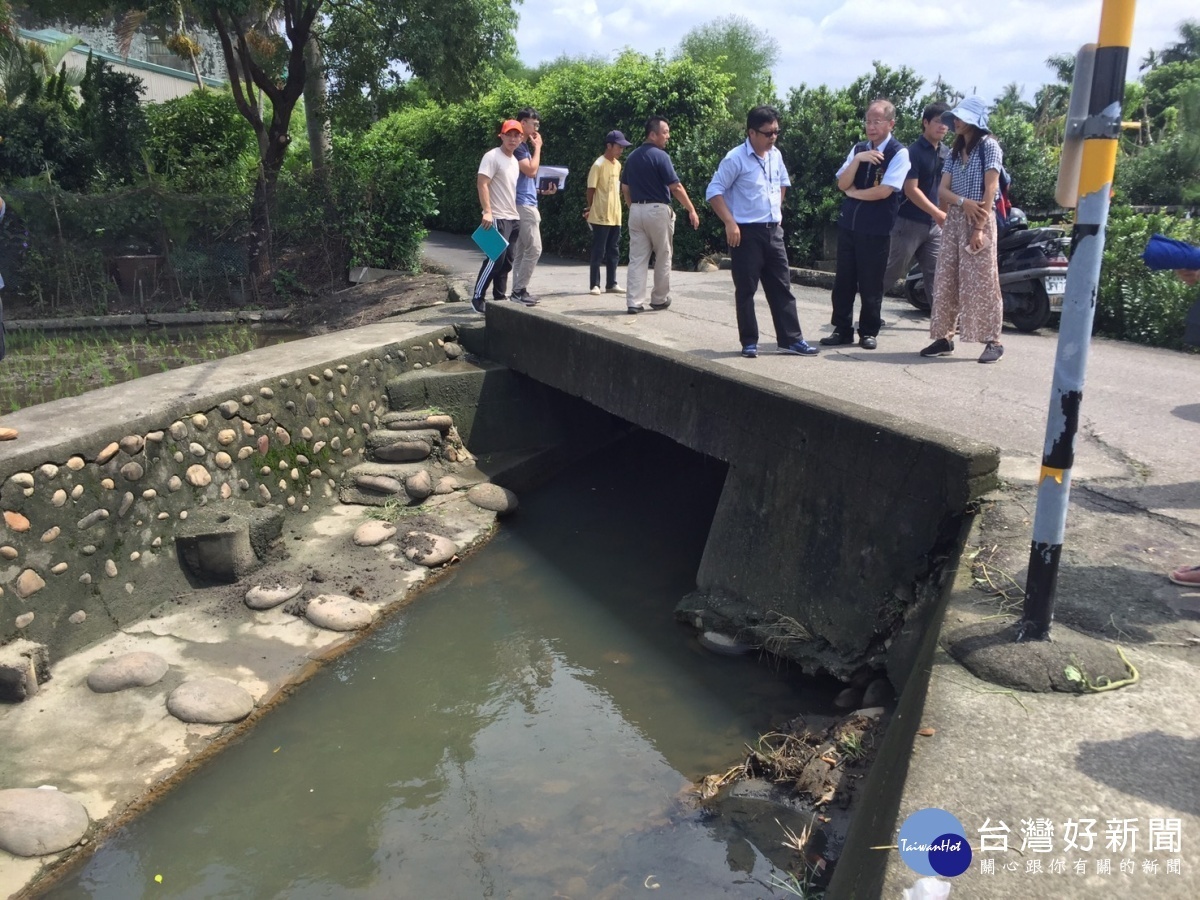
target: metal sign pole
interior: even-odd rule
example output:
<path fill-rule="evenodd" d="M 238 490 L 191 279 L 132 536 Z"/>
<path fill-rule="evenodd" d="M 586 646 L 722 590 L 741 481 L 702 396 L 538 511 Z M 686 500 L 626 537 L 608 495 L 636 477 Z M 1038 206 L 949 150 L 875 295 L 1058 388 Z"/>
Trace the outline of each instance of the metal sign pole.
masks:
<path fill-rule="evenodd" d="M 1017 627 L 1017 640 L 1049 640 L 1069 498 L 1074 449 L 1087 366 L 1114 171 L 1122 122 L 1122 107 L 1135 4 L 1134 0 L 1104 0 L 1095 54 L 1086 119 L 1068 124 L 1068 138 L 1073 130 L 1082 137 L 1077 214 L 1060 325 L 1027 578 L 1022 620 Z"/>

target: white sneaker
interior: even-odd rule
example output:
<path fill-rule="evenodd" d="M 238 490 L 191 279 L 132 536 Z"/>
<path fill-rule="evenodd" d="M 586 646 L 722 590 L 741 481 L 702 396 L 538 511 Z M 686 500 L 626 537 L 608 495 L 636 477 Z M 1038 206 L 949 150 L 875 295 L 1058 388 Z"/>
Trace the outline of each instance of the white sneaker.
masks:
<path fill-rule="evenodd" d="M 614 284 L 613 286 L 606 289 L 608 293 L 624 293 L 625 288 L 618 284 Z"/>
<path fill-rule="evenodd" d="M 601 294 L 601 288 L 598 286 L 594 286 L 590 288 L 589 294 L 597 296 Z"/>

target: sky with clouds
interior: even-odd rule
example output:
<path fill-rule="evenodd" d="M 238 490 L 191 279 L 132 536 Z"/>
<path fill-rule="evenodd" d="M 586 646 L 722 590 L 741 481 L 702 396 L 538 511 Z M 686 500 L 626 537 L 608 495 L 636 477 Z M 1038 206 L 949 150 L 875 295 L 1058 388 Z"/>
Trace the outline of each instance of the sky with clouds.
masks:
<path fill-rule="evenodd" d="M 531 66 L 563 55 L 612 57 L 627 47 L 650 55 L 661 49 L 673 55 L 683 35 L 696 26 L 730 14 L 740 15 L 778 40 L 780 55 L 773 74 L 779 95 L 800 84 L 842 87 L 870 70 L 873 59 L 894 67 L 906 65 L 930 82 L 939 74 L 955 89 L 993 99 L 1011 82 L 1022 86 L 1025 100 L 1055 75 L 1044 63 L 1050 54 L 1073 53 L 1083 44 L 1097 41 L 1102 0 L 997 0 L 956 4 L 941 0 L 757 0 L 749 8 L 710 0 L 522 0 L 517 40 L 520 58 Z M 1159 49 L 1175 41 L 1189 4 L 1170 0 L 1142 0 L 1136 4 L 1129 79 L 1138 77 L 1137 64 L 1150 48 Z"/>

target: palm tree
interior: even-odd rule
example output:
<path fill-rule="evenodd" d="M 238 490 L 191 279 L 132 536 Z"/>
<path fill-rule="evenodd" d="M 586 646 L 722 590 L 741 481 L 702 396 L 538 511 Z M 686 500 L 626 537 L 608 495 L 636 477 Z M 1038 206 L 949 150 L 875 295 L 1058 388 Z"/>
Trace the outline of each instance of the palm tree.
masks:
<path fill-rule="evenodd" d="M 1005 86 L 1002 92 L 995 100 L 993 106 L 993 114 L 1016 116 L 1028 120 L 1032 116 L 1034 109 L 1032 105 L 1022 100 L 1021 95 L 1024 88 L 1013 82 Z"/>
<path fill-rule="evenodd" d="M 1069 105 L 1071 90 L 1074 78 L 1075 57 L 1069 54 L 1056 54 L 1047 58 L 1046 63 L 1056 74 L 1057 82 L 1044 85 L 1034 96 L 1034 123 L 1039 135 L 1044 138 L 1049 135 L 1055 135 L 1061 140 Z"/>
<path fill-rule="evenodd" d="M 1161 51 L 1159 58 L 1160 64 L 1166 64 L 1174 62 L 1190 62 L 1200 60 L 1200 20 L 1193 19 L 1182 22 L 1178 27 L 1180 40 Z"/>
<path fill-rule="evenodd" d="M 66 86 L 77 86 L 82 83 L 82 73 L 77 70 L 67 70 L 62 62 L 70 51 L 83 42 L 77 37 L 69 37 L 48 46 L 34 41 L 23 41 L 0 28 L 0 102 L 9 107 L 16 106 L 28 97 L 39 95 L 46 82 L 61 69 L 60 77 L 64 80 Z"/>

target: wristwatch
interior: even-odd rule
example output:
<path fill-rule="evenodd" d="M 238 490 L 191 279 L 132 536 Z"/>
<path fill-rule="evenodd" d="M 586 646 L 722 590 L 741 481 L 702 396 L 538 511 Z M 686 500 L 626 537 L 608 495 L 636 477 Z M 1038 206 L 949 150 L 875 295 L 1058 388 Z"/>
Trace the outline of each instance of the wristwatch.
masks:
<path fill-rule="evenodd" d="M 958 197 L 957 206 L 961 208 L 964 204 L 964 197 L 960 196 Z"/>

